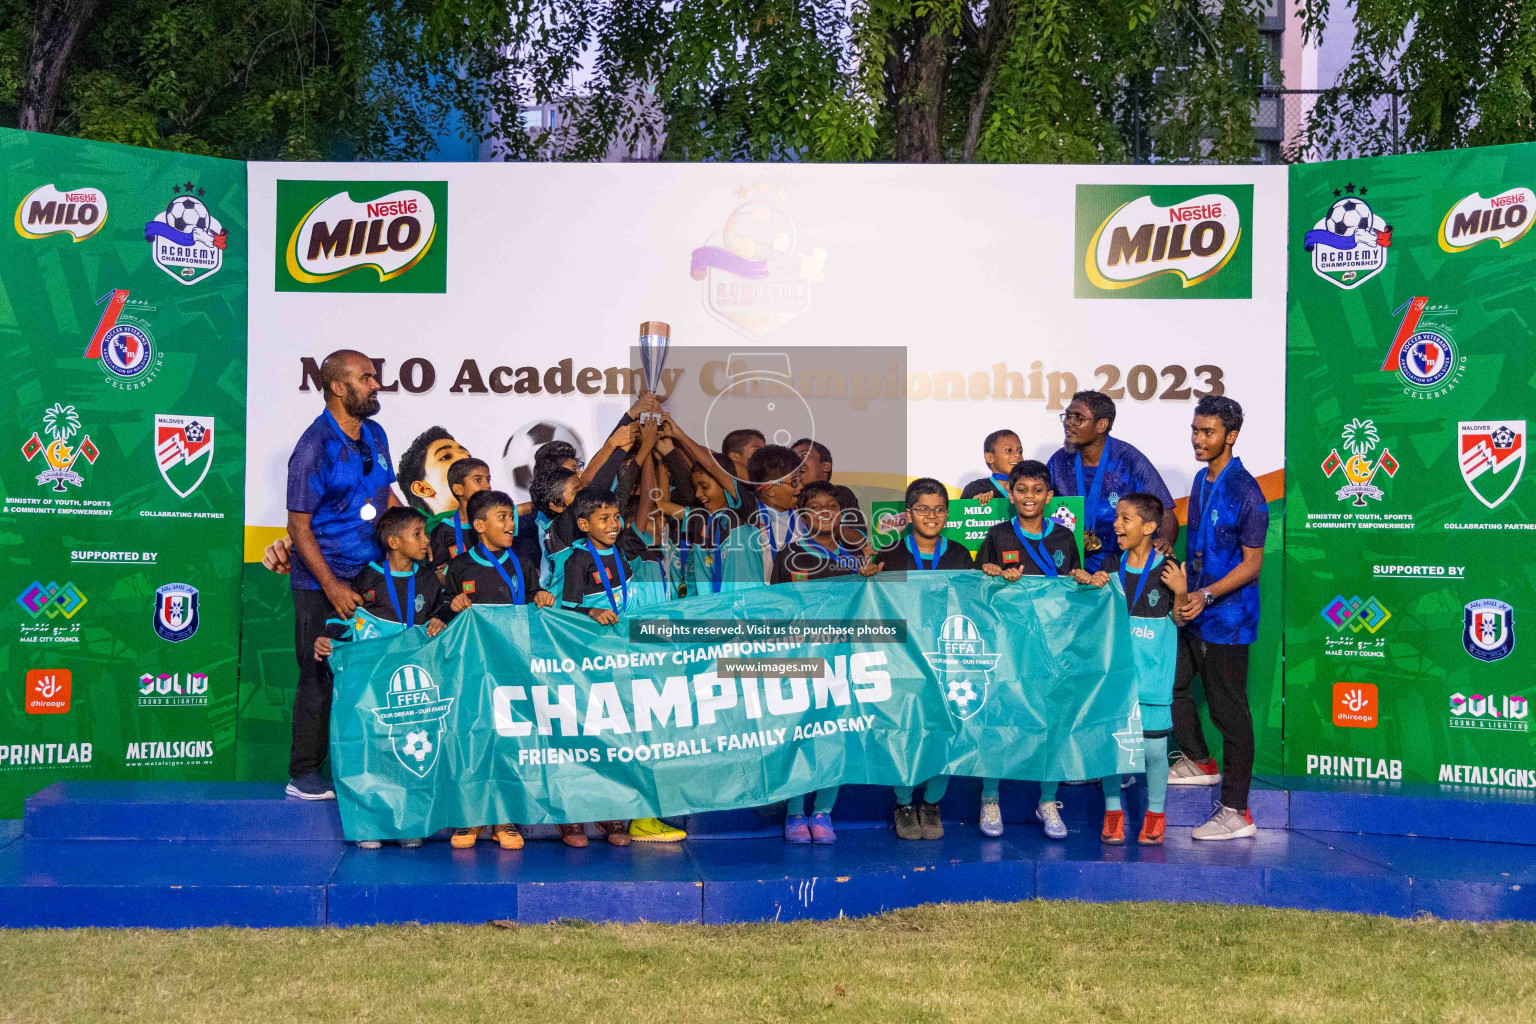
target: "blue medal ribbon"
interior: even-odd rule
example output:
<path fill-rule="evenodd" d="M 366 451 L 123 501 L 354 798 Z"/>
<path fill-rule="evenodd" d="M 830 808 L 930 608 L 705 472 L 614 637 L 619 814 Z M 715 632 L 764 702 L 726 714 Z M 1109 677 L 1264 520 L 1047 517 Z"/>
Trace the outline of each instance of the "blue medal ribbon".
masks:
<path fill-rule="evenodd" d="M 1098 508 L 1102 495 L 1102 484 L 1106 469 L 1111 462 L 1108 438 L 1091 482 L 1085 490 L 1084 483 L 1084 465 L 1081 453 L 1076 453 L 1074 467 L 1077 493 L 1084 496 L 1085 533 L 1095 532 Z"/>
<path fill-rule="evenodd" d="M 909 552 L 920 570 L 936 570 L 940 561 L 947 549 L 947 538 L 940 537 L 933 553 L 931 566 L 926 563 L 916 544 L 913 536 L 909 533 L 905 542 Z"/>
<path fill-rule="evenodd" d="M 615 599 L 614 592 L 609 573 L 602 560 L 602 556 L 589 541 L 577 541 L 592 555 L 597 568 L 599 578 L 610 606 L 616 614 L 627 608 L 627 577 L 624 567 L 624 559 L 615 547 L 608 549 L 614 560 L 614 573 L 618 579 L 620 592 L 623 598 L 623 606 Z"/>
<path fill-rule="evenodd" d="M 407 627 L 414 625 L 416 582 L 416 573 L 414 569 L 409 575 L 407 587 L 407 598 L 406 605 L 410 610 L 409 618 L 402 612 L 395 586 L 394 580 L 397 574 L 393 571 L 377 563 L 370 564 L 384 576 L 385 589 L 398 622 Z"/>
<path fill-rule="evenodd" d="M 478 546 L 483 557 L 498 573 L 510 591 L 514 605 L 526 605 L 527 601 L 524 576 L 519 559 L 512 555 L 510 549 L 503 550 L 499 558 L 492 556 L 482 541 Z M 516 584 L 504 566 L 504 562 L 510 558 L 516 577 Z"/>
<path fill-rule="evenodd" d="M 1148 581 L 1161 560 L 1161 556 L 1154 550 L 1150 558 L 1140 571 L 1140 578 L 1134 596 L 1131 600 L 1129 610 L 1133 612 L 1135 608 L 1140 601 Z M 1122 589 L 1129 593 L 1126 581 L 1128 555 L 1122 558 L 1119 573 Z"/>
<path fill-rule="evenodd" d="M 1207 487 L 1207 477 L 1205 472 L 1197 473 L 1195 482 L 1198 486 L 1193 497 L 1198 498 L 1200 516 L 1195 528 L 1194 546 L 1191 556 L 1192 567 L 1198 576 L 1204 572 L 1204 554 L 1214 537 L 1217 511 L 1213 506 L 1220 495 L 1226 474 L 1238 460 L 1233 457 L 1218 475 L 1216 480 Z"/>
<path fill-rule="evenodd" d="M 999 496 L 1005 499 L 1008 499 L 1007 486 L 1008 475 L 1004 474 L 991 473 L 989 477 L 993 487 Z"/>
<path fill-rule="evenodd" d="M 1021 526 L 1019 519 L 1016 515 L 1011 521 L 1012 528 L 1019 542 L 1031 559 L 1041 570 L 1045 576 L 1054 578 L 1059 575 L 1056 565 L 1045 551 L 1042 541 L 1051 533 L 1053 521 L 1046 519 L 1040 538 L 1038 549 L 1027 537 Z"/>

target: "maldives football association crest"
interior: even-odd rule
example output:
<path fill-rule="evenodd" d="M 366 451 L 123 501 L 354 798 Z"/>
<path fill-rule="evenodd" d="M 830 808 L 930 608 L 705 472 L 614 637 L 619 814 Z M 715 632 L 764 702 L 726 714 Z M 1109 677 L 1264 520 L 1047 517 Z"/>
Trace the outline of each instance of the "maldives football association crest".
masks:
<path fill-rule="evenodd" d="M 205 191 L 190 181 L 172 187 L 173 195 L 163 210 L 145 224 L 145 238 L 150 244 L 152 262 L 181 284 L 190 285 L 219 271 L 228 242 L 228 232 L 209 208 L 204 197 Z"/>
<path fill-rule="evenodd" d="M 936 675 L 948 708 L 959 719 L 966 720 L 975 716 L 985 704 L 989 694 L 990 677 L 1001 654 L 988 651 L 986 642 L 980 635 L 973 621 L 961 613 L 948 616 L 941 627 L 936 651 L 924 655 Z"/>
<path fill-rule="evenodd" d="M 1490 509 L 1498 507 L 1510 495 L 1521 478 L 1526 457 L 1527 439 L 1526 421 L 1459 422 L 1459 450 L 1461 475 L 1472 493 Z"/>
<path fill-rule="evenodd" d="M 155 440 L 157 465 L 162 476 L 170 487 L 182 498 L 186 498 L 198 488 L 207 474 L 213 458 L 215 434 L 215 425 L 212 417 L 197 417 L 168 414 L 155 414 Z"/>
<path fill-rule="evenodd" d="M 1463 642 L 1467 653 L 1478 660 L 1489 662 L 1501 660 L 1511 653 L 1515 645 L 1513 610 L 1508 603 L 1492 599 L 1480 599 L 1467 604 L 1464 610 L 1464 625 Z"/>
<path fill-rule="evenodd" d="M 1386 266 L 1392 240 L 1392 227 L 1374 211 L 1364 197 L 1368 190 L 1350 183 L 1341 190 L 1334 190 L 1335 200 L 1326 213 L 1304 237 L 1304 250 L 1311 254 L 1314 273 L 1344 289 L 1356 288 L 1381 271 Z"/>
<path fill-rule="evenodd" d="M 1380 500 L 1385 494 L 1374 482 L 1381 472 L 1389 478 L 1394 477 L 1399 467 L 1397 462 L 1386 447 L 1381 445 L 1381 454 L 1373 460 L 1370 456 L 1381 443 L 1373 421 L 1354 418 L 1341 430 L 1341 439 L 1348 455 L 1348 459 L 1341 457 L 1337 449 L 1331 450 L 1321 467 L 1326 477 L 1331 479 L 1336 472 L 1342 472 L 1345 482 L 1335 495 L 1340 500 L 1352 499 L 1354 507 L 1366 507 L 1367 499 Z"/>
<path fill-rule="evenodd" d="M 170 583 L 156 589 L 153 622 L 154 630 L 161 638 L 173 643 L 187 640 L 196 633 L 199 625 L 199 594 L 197 589 L 183 583 Z"/>
<path fill-rule="evenodd" d="M 436 764 L 442 739 L 442 722 L 452 708 L 454 698 L 441 698 L 439 688 L 425 669 L 416 665 L 405 665 L 396 670 L 391 676 L 384 706 L 372 709 L 379 723 L 389 729 L 392 747 L 401 765 L 418 777 L 425 778 Z"/>

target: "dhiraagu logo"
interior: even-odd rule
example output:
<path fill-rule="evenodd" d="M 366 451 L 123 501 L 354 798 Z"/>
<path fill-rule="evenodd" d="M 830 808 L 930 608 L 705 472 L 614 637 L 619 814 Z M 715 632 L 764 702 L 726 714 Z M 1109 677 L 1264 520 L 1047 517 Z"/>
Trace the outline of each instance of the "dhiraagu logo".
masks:
<path fill-rule="evenodd" d="M 379 181 L 366 182 L 278 180 L 277 203 L 275 291 L 446 293 L 447 182 L 443 181 Z"/>
<path fill-rule="evenodd" d="M 1152 299 L 1185 298 L 1252 298 L 1252 244 L 1251 239 L 1252 185 L 1202 186 L 1078 185 L 1076 191 L 1074 297 Z"/>

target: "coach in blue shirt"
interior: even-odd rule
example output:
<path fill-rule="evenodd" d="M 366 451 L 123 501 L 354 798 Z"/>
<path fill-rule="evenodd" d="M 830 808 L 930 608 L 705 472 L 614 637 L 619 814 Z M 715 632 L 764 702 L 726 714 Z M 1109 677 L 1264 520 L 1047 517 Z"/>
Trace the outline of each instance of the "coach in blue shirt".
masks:
<path fill-rule="evenodd" d="M 1255 642 L 1260 613 L 1258 581 L 1269 520 L 1268 505 L 1258 483 L 1232 454 L 1243 420 L 1242 406 L 1228 397 L 1208 395 L 1196 406 L 1191 435 L 1195 456 L 1203 465 L 1192 481 L 1187 520 L 1186 561 L 1189 593 L 1180 615 L 1188 624 L 1181 630 L 1172 707 L 1174 731 L 1182 756 L 1170 772 L 1170 785 L 1221 785 L 1221 801 L 1210 820 L 1192 832 L 1193 839 L 1221 840 L 1255 835 L 1255 828 L 1247 807 L 1254 756 L 1254 734 L 1247 690 L 1249 644 Z M 1202 679 L 1212 723 L 1222 736 L 1225 767 L 1219 772 L 1207 749 L 1190 688 L 1195 675 Z"/>
<path fill-rule="evenodd" d="M 1117 414 L 1113 400 L 1099 391 L 1078 391 L 1061 415 L 1064 431 L 1064 445 L 1053 454 L 1048 462 L 1053 491 L 1059 496 L 1084 496 L 1085 566 L 1092 573 L 1120 550 L 1113 528 L 1119 498 L 1130 493 L 1149 493 L 1160 499 L 1165 510 L 1154 543 L 1159 553 L 1170 554 L 1179 533 L 1173 498 L 1157 470 L 1137 448 L 1109 434 Z"/>
<path fill-rule="evenodd" d="M 320 384 L 325 396 L 325 409 L 300 436 L 288 462 L 287 530 L 297 557 L 290 559 L 299 680 L 294 700 L 289 795 L 308 800 L 334 799 L 334 788 L 319 772 L 327 754 L 333 680 L 328 665 L 314 656 L 314 644 L 332 615 L 348 620 L 362 600 L 349 584 L 362 568 L 381 557 L 373 531 L 376 518 L 389 507 L 398 503 L 390 486 L 395 479 L 384 429 L 369 418 L 381 408 L 376 393 L 380 387 L 373 362 L 360 352 L 342 349 L 326 357 L 320 368 Z"/>

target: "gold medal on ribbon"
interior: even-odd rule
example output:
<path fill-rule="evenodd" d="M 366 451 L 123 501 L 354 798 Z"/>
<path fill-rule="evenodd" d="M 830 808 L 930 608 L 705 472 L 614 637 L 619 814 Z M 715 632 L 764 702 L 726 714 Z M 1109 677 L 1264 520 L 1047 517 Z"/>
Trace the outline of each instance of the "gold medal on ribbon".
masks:
<path fill-rule="evenodd" d="M 1086 551 L 1096 552 L 1102 549 L 1102 542 L 1096 533 L 1092 532 L 1087 532 L 1085 536 L 1084 546 Z"/>

